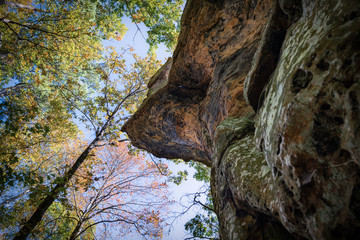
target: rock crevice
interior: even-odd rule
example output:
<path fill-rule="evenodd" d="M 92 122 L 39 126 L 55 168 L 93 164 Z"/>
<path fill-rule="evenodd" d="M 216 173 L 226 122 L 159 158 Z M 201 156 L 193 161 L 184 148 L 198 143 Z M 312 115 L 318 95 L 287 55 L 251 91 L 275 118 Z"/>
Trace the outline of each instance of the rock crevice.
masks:
<path fill-rule="evenodd" d="M 360 137 L 360 33 L 360 2 L 348 0 L 318 0 L 314 1 L 302 0 L 235 0 L 212 1 L 200 0 L 189 0 L 185 7 L 178 44 L 173 56 L 150 81 L 148 96 L 140 108 L 123 127 L 135 146 L 145 149 L 159 157 L 174 158 L 199 161 L 212 168 L 211 185 L 215 208 L 220 221 L 220 235 L 222 239 L 353 239 L 360 235 L 359 195 Z"/>

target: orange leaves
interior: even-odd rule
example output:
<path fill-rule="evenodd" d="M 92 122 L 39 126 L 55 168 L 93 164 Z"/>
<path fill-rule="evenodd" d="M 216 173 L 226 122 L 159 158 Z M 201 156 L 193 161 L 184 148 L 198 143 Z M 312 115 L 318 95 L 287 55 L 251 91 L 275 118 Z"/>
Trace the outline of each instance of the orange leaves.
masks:
<path fill-rule="evenodd" d="M 137 13 L 132 15 L 132 18 L 135 23 L 140 23 L 144 21 L 145 19 L 145 17 L 140 13 L 142 12 L 137 12 Z"/>
<path fill-rule="evenodd" d="M 115 33 L 115 40 L 120 41 L 122 40 L 123 36 L 117 33 Z"/>
<path fill-rule="evenodd" d="M 145 157 L 142 153 L 135 156 L 129 154 L 127 143 L 116 143 L 111 146 L 107 145 L 99 148 L 96 154 L 98 162 L 91 165 L 92 173 L 92 183 L 83 191 L 73 191 L 74 198 L 73 202 L 80 220 L 88 216 L 95 223 L 101 219 L 106 219 L 116 225 L 119 233 L 125 234 L 132 229 L 138 231 L 141 235 L 153 238 L 161 238 L 164 225 L 163 219 L 166 206 L 172 202 L 168 200 L 167 184 L 160 183 L 164 180 L 159 171 L 146 161 Z M 98 225 L 96 229 L 100 232 L 104 230 L 103 225 Z M 83 177 L 77 175 L 77 179 Z M 84 225 L 88 224 L 84 222 Z"/>

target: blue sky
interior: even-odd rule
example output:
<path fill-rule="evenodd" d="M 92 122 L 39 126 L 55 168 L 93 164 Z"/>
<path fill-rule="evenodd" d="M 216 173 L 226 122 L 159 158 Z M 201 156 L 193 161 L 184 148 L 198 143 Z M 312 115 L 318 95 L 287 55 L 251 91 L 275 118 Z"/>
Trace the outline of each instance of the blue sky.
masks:
<path fill-rule="evenodd" d="M 138 24 L 142 32 L 137 31 L 136 25 L 128 18 L 124 16 L 123 21 L 128 30 L 121 42 L 114 40 L 104 41 L 104 46 L 112 46 L 116 48 L 116 51 L 121 52 L 121 48 L 128 48 L 128 46 L 133 47 L 136 53 L 141 56 L 145 57 L 149 48 L 149 46 L 144 38 L 147 38 L 146 27 L 142 24 Z M 185 205 L 188 203 L 186 198 L 182 198 L 185 194 L 197 192 L 203 184 L 197 181 L 193 178 L 194 170 L 183 163 L 177 165 L 170 161 L 166 161 L 171 171 L 175 173 L 181 170 L 187 170 L 189 173 L 188 180 L 178 186 L 174 184 L 170 183 L 170 191 L 172 192 L 174 200 L 180 201 Z M 193 217 L 194 217 L 198 209 L 194 208 L 184 215 L 176 220 L 173 225 L 169 234 L 165 233 L 165 237 L 162 239 L 169 240 L 184 240 L 185 238 L 190 236 L 186 230 L 185 232 L 184 224 Z M 157 51 L 157 58 L 164 63 L 167 58 L 171 57 L 172 53 L 168 51 L 164 45 L 160 45 Z M 178 212 L 183 210 L 185 210 L 178 205 L 174 205 L 170 211 Z M 135 240 L 140 239 L 139 237 L 129 236 L 126 240 Z M 133 62 L 133 58 L 128 58 L 126 63 L 130 64 Z"/>

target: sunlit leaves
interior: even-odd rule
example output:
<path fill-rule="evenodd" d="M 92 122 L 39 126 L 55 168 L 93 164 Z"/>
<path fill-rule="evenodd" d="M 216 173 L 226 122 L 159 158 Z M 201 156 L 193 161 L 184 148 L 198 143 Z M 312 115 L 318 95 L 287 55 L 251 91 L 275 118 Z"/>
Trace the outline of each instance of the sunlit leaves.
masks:
<path fill-rule="evenodd" d="M 146 95 L 146 83 L 161 65 L 154 55 L 143 57 L 138 56 L 130 49 L 119 54 L 114 50 L 103 50 L 102 39 L 112 39 L 121 40 L 127 28 L 121 22 L 121 18 L 124 14 L 129 16 L 137 23 L 144 22 L 150 29 L 148 42 L 153 46 L 163 41 L 169 46 L 173 45 L 176 38 L 181 2 L 165 1 L 87 1 L 19 0 L 17 1 L 1 1 L 0 12 L 0 99 L 0 211 L 3 218 L 0 223 L 1 231 L 10 237 L 23 226 L 42 200 L 51 195 L 54 202 L 32 233 L 32 238 L 41 239 L 51 236 L 55 239 L 59 236 L 69 237 L 67 233 L 78 226 L 76 221 L 66 221 L 82 215 L 87 218 L 81 228 L 87 228 L 83 234 L 88 234 L 95 229 L 91 226 L 97 220 L 76 212 L 75 203 L 68 200 L 70 189 L 83 195 L 77 200 L 78 204 L 92 193 L 98 193 L 100 185 L 105 186 L 105 174 L 97 176 L 99 168 L 106 166 L 103 157 L 97 157 L 95 143 L 114 146 L 125 136 L 120 130 L 121 126 L 137 109 Z M 130 200 L 134 202 L 146 192 L 152 197 L 159 195 L 164 202 L 167 196 L 163 194 L 166 184 L 155 180 L 155 173 L 166 172 L 166 166 L 146 161 L 135 151 L 132 156 L 142 161 L 127 161 L 138 165 L 132 167 L 142 173 L 150 170 L 153 177 L 148 186 L 132 185 L 127 180 L 125 185 L 118 184 L 127 197 L 118 200 L 123 204 Z M 162 224 L 161 213 L 156 207 L 164 205 L 160 204 L 148 205 L 140 211 L 135 208 L 126 209 L 127 218 L 144 236 L 161 237 Z M 80 158 L 90 143 L 82 138 L 77 123 L 87 125 L 95 139 L 90 151 Z M 81 166 L 70 185 L 66 173 L 76 164 L 79 158 Z M 117 172 L 117 176 L 134 173 L 124 166 L 120 166 L 123 172 Z M 132 66 L 126 64 L 124 58 L 134 58 Z M 86 206 L 84 202 L 79 208 Z"/>
<path fill-rule="evenodd" d="M 113 0 L 99 0 L 114 13 L 127 15 L 132 18 L 133 22 L 138 23 L 144 23 L 149 28 L 147 41 L 153 49 L 160 43 L 164 43 L 170 49 L 175 46 L 180 26 L 180 18 L 184 1 L 182 0 L 149 0 L 145 1 L 141 0 L 129 0 L 125 1 Z"/>
<path fill-rule="evenodd" d="M 0 123 L 1 127 L 0 132 L 0 169 L 2 175 L 0 185 L 0 190 L 5 189 L 5 185 L 17 180 L 21 180 L 25 185 L 29 184 L 27 180 L 26 176 L 38 168 L 36 163 L 41 164 L 42 161 L 48 157 L 44 150 L 50 147 L 53 149 L 75 136 L 76 128 L 74 124 L 69 120 L 70 116 L 62 102 L 50 95 L 46 94 L 48 103 L 46 104 L 47 111 L 43 112 L 41 108 L 43 107 L 41 96 L 36 93 L 41 89 L 30 88 L 24 88 L 2 97 L 0 105 Z M 17 159 L 17 161 L 12 161 L 12 159 Z"/>
<path fill-rule="evenodd" d="M 120 129 L 123 123 L 135 112 L 142 102 L 146 95 L 147 87 L 147 82 L 160 66 L 160 62 L 154 55 L 150 55 L 143 58 L 133 53 L 132 49 L 126 50 L 122 53 L 118 53 L 111 47 L 108 54 L 104 58 L 104 62 L 95 69 L 102 82 L 99 92 L 92 95 L 87 93 L 87 100 L 83 101 L 76 101 L 77 105 L 82 104 L 78 109 L 82 112 L 80 120 L 86 124 L 88 128 L 93 130 L 100 129 L 102 125 L 106 122 L 119 104 L 119 108 L 116 112 L 114 119 L 109 126 L 104 136 L 107 140 L 120 138 L 121 133 Z M 127 58 L 133 59 L 134 63 L 127 67 L 124 55 L 127 55 Z"/>
<path fill-rule="evenodd" d="M 0 26 L 2 42 L 1 40 L 1 47 L 3 54 L 0 59 L 2 65 L 0 72 L 1 84 L 8 83 L 13 77 L 17 78 L 20 82 L 41 84 L 45 81 L 50 82 L 50 81 L 59 82 L 70 72 L 74 72 L 77 67 L 86 68 L 90 60 L 100 59 L 101 53 L 101 47 L 100 38 L 94 34 L 95 12 L 96 9 L 89 3 L 80 1 L 75 4 L 71 4 L 70 1 L 43 1 L 39 0 L 27 4 L 28 8 L 8 5 L 2 6 L 0 13 L 1 17 Z"/>
<path fill-rule="evenodd" d="M 198 162 L 192 161 L 190 161 L 189 164 L 189 166 L 193 167 L 195 170 L 196 171 L 193 176 L 196 180 L 205 182 L 206 183 L 210 183 L 210 181 L 211 169 L 205 165 Z"/>
<path fill-rule="evenodd" d="M 162 210 L 169 202 L 166 184 L 160 182 L 164 180 L 154 163 L 147 161 L 143 155 L 133 156 L 128 154 L 126 144 L 122 143 L 100 148 L 97 153 L 99 162 L 91 165 L 92 171 L 92 175 L 90 176 L 79 174 L 72 180 L 73 186 L 71 189 L 71 201 L 77 216 L 76 222 L 81 226 L 73 235 L 81 235 L 83 230 L 90 226 L 97 225 L 98 234 L 123 235 L 132 231 L 137 231 L 140 235 L 149 236 L 153 239 L 161 237 L 164 223 L 162 219 L 163 215 Z M 109 225 L 116 226 L 117 233 L 107 232 L 105 225 Z M 87 181 L 91 180 L 90 184 L 80 187 L 79 182 Z M 81 172 L 86 172 L 89 166 L 83 165 Z"/>
<path fill-rule="evenodd" d="M 26 149 L 20 149 L 19 154 L 19 160 L 18 165 L 12 165 L 14 172 L 18 174 L 22 173 L 15 183 L 11 191 L 5 192 L 0 198 L 6 201 L 1 203 L 1 216 L 7 216 L 0 224 L 1 230 L 9 236 L 13 235 L 20 225 L 37 206 L 40 200 L 50 192 L 53 186 L 64 180 L 59 176 L 62 176 L 72 162 L 87 144 L 81 137 L 77 138 L 61 138 L 61 132 L 57 132 L 59 135 L 56 142 L 47 141 L 31 146 Z M 37 239 L 44 239 L 47 233 L 46 230 L 54 229 L 54 222 L 48 223 L 49 218 L 46 214 L 40 226 L 36 228 L 34 233 Z M 58 200 L 64 206 L 67 204 L 66 189 L 64 188 Z M 97 161 L 95 157 L 89 157 L 87 164 L 90 165 Z"/>
<path fill-rule="evenodd" d="M 103 39 L 114 39 L 118 41 L 120 41 L 123 37 L 127 29 L 124 24 L 121 23 L 121 19 L 118 14 L 113 13 L 109 13 L 107 14 L 103 14 L 96 17 L 98 18 L 96 28 L 96 34 L 102 38 Z M 101 7 L 100 4 L 99 7 Z"/>

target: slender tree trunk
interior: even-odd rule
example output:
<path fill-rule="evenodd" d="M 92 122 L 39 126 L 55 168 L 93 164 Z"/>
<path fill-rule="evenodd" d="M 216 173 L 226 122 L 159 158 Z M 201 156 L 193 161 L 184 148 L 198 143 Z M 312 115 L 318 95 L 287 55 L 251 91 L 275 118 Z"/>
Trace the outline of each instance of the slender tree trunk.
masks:
<path fill-rule="evenodd" d="M 44 199 L 42 201 L 35 211 L 31 217 L 24 225 L 21 229 L 15 236 L 13 240 L 25 240 L 32 231 L 41 220 L 43 216 L 47 210 L 57 197 L 61 189 L 63 189 L 77 170 L 87 157 L 93 148 L 95 144 L 99 141 L 99 137 L 96 137 L 88 146 L 78 158 L 71 168 L 68 171 L 65 175 L 62 181 L 55 186 L 48 196 Z"/>
<path fill-rule="evenodd" d="M 78 232 L 79 233 L 82 223 L 82 222 L 83 221 L 79 220 L 69 239 L 70 240 L 75 240 L 77 236 Z"/>
<path fill-rule="evenodd" d="M 96 131 L 96 137 L 88 146 L 77 159 L 70 169 L 66 172 L 61 182 L 56 184 L 56 185 L 48 195 L 42 201 L 33 214 L 30 219 L 29 219 L 15 236 L 12 240 L 26 240 L 26 239 L 40 221 L 47 210 L 57 197 L 59 193 L 66 185 L 81 165 L 85 160 L 93 148 L 95 148 L 96 143 L 99 142 L 106 130 L 124 102 L 130 97 L 135 94 L 136 94 L 139 89 L 138 89 L 131 93 L 130 93 L 117 105 L 108 119 L 100 129 Z"/>

